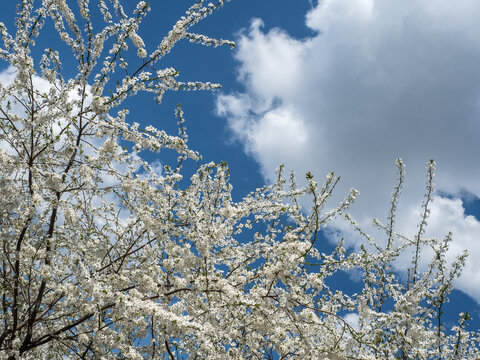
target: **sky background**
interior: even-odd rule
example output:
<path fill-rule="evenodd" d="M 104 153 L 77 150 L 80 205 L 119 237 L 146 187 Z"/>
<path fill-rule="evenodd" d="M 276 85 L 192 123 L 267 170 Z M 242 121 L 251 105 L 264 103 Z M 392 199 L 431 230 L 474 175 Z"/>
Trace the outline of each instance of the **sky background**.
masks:
<path fill-rule="evenodd" d="M 449 231 L 453 231 L 453 240 L 449 254 L 450 261 L 465 248 L 470 254 L 464 273 L 455 286 L 465 294 L 455 290 L 451 306 L 452 312 L 468 311 L 474 316 L 474 327 L 480 328 L 480 201 L 480 167 L 478 138 L 480 134 L 480 2 L 473 0 L 324 0 L 319 2 L 306 0 L 232 0 L 224 8 L 195 26 L 192 31 L 210 36 L 236 40 L 237 46 L 233 51 L 225 47 L 215 49 L 182 42 L 157 67 L 176 67 L 180 72 L 179 80 L 219 82 L 224 88 L 218 92 L 167 93 L 161 105 L 156 105 L 150 95 L 140 96 L 129 102 L 131 120 L 176 132 L 174 110 L 176 103 L 183 103 L 191 147 L 201 153 L 205 161 L 226 161 L 230 166 L 234 195 L 239 199 L 257 187 L 272 181 L 276 167 L 281 164 L 296 172 L 301 179 L 306 171 L 311 171 L 320 183 L 331 170 L 341 176 L 332 207 L 352 188 L 359 190 L 360 195 L 351 212 L 368 233 L 377 234 L 370 224 L 373 216 L 385 220 L 396 176 L 394 161 L 400 156 L 406 164 L 406 182 L 400 203 L 397 231 L 410 235 L 415 233 L 425 189 L 425 164 L 432 158 L 437 161 L 436 192 L 426 236 L 443 237 Z M 151 0 L 152 10 L 138 31 L 145 41 L 147 52 L 153 51 L 166 33 L 193 2 L 189 0 Z M 332 241 L 341 233 L 350 247 L 359 247 L 358 236 L 342 223 L 336 223 L 326 237 Z M 3 2 L 1 20 L 12 30 L 15 11 L 15 1 Z M 38 48 L 50 47 L 58 36 L 47 28 L 46 34 L 39 39 Z M 398 265 L 400 271 L 409 265 L 410 258 L 404 258 Z M 65 71 L 75 73 L 66 62 Z M 129 0 L 127 9 L 137 2 Z M 421 259 L 429 260 L 427 253 Z"/>

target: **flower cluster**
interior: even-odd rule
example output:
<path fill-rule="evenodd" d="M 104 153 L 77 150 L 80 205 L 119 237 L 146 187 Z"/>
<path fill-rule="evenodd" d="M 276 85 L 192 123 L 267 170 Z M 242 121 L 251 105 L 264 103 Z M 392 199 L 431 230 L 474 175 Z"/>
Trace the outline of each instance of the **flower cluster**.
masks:
<path fill-rule="evenodd" d="M 128 121 L 125 100 L 141 91 L 152 92 L 158 101 L 167 90 L 202 90 L 219 88 L 217 84 L 177 81 L 178 72 L 174 68 L 151 69 L 182 38 L 208 45 L 230 45 L 234 43 L 188 32 L 193 25 L 223 5 L 223 0 L 211 5 L 198 0 L 149 56 L 139 31 L 142 20 L 149 10 L 148 2 L 140 1 L 129 16 L 118 0 L 97 2 L 105 27 L 94 33 L 89 0 L 79 0 L 77 9 L 65 0 L 45 0 L 35 9 L 33 0 L 20 2 L 15 37 L 0 22 L 0 32 L 3 42 L 0 58 L 10 64 L 10 79 L 0 86 L 0 359 L 185 359 L 297 358 L 302 359 L 478 359 L 479 334 L 468 330 L 469 313 L 460 313 L 458 324 L 448 329 L 441 311 L 467 256 L 462 253 L 453 264 L 447 264 L 445 258 L 451 235 L 442 240 L 424 238 L 433 188 L 434 162 L 428 163 L 427 192 L 417 235 L 413 240 L 395 232 L 394 226 L 398 199 L 404 178 L 403 163 L 398 160 L 399 179 L 394 191 L 386 226 L 376 220 L 377 226 L 385 231 L 387 242 L 378 241 L 364 234 L 347 213 L 357 194 L 353 189 L 337 207 L 326 211 L 326 204 L 339 179 L 331 173 L 320 187 L 310 173 L 304 186 L 298 186 L 293 173 L 287 180 L 280 166 L 275 183 L 256 190 L 240 201 L 233 201 L 228 165 L 211 163 L 201 165 L 187 177 L 181 166 L 186 159 L 200 160 L 200 155 L 189 148 L 183 111 L 177 106 L 178 134 L 171 135 L 160 129 Z M 51 20 L 62 41 L 72 48 L 78 67 L 78 76 L 67 81 L 63 75 L 60 52 L 47 49 L 39 61 L 40 76 L 35 74 L 36 59 L 30 53 L 44 23 Z M 366 239 L 361 252 L 350 252 L 339 243 L 331 254 L 322 252 L 318 242 L 321 230 L 338 217 L 345 217 Z M 353 270 L 361 274 L 364 286 L 358 294 L 348 294 L 331 283 L 336 273 Z M 392 270 L 392 265 L 401 253 L 415 250 L 408 281 Z M 169 163 L 149 163 L 141 158 L 142 152 L 162 153 L 167 148 L 179 155 Z M 418 267 L 420 250 L 428 245 L 435 253 L 426 272 Z M 131 42 L 142 59 L 140 65 L 132 66 L 125 60 Z M 300 207 L 305 196 L 313 201 L 310 210 Z"/>

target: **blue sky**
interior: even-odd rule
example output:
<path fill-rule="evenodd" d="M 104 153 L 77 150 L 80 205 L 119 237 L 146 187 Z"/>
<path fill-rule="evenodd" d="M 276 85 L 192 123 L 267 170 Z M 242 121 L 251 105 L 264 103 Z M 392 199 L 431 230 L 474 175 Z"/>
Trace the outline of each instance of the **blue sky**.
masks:
<path fill-rule="evenodd" d="M 473 0 L 387 0 L 324 0 L 320 2 L 305 0 L 233 0 L 221 10 L 203 21 L 191 30 L 210 36 L 236 40 L 238 46 L 233 51 L 225 47 L 215 49 L 182 42 L 158 66 L 178 68 L 181 80 L 219 82 L 224 88 L 219 92 L 167 93 L 161 105 L 155 105 L 150 95 L 140 96 L 131 102 L 131 120 L 175 131 L 174 107 L 181 102 L 185 112 L 191 147 L 201 153 L 206 161 L 228 161 L 236 197 L 240 197 L 272 180 L 275 168 L 282 163 L 300 175 L 311 170 L 320 181 L 330 170 L 343 177 L 331 206 L 352 187 L 360 190 L 360 197 L 351 212 L 368 231 L 376 235 L 369 222 L 372 217 L 385 219 L 389 199 L 395 180 L 394 160 L 398 157 L 404 158 L 407 168 L 406 184 L 400 206 L 398 229 L 407 234 L 415 233 L 425 182 L 425 164 L 431 157 L 437 161 L 437 195 L 434 201 L 427 236 L 443 237 L 449 229 L 454 232 L 450 260 L 464 247 L 471 253 L 463 276 L 455 286 L 468 295 L 455 292 L 452 312 L 470 311 L 476 319 L 474 326 L 480 329 L 480 262 L 474 262 L 480 255 L 480 171 L 478 137 L 480 133 L 480 74 L 478 67 L 480 56 L 480 3 Z M 147 51 L 152 51 L 164 35 L 191 4 L 192 0 L 151 0 L 152 10 L 138 32 L 145 40 Z M 15 10 L 14 1 L 2 3 L 2 19 L 11 30 Z M 358 247 L 358 238 L 345 224 L 337 223 L 336 228 L 344 234 L 348 245 Z M 38 41 L 39 48 L 52 46 L 55 34 L 47 32 Z M 400 270 L 408 265 L 409 258 L 398 264 Z"/>

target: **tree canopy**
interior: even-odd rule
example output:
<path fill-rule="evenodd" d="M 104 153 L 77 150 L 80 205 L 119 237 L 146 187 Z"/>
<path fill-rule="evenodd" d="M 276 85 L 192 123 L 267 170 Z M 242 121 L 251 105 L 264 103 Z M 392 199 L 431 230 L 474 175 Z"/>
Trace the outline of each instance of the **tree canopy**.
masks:
<path fill-rule="evenodd" d="M 353 190 L 332 210 L 326 204 L 339 178 L 330 173 L 320 186 L 309 173 L 305 186 L 301 186 L 279 166 L 276 183 L 255 190 L 241 201 L 233 202 L 227 164 L 202 162 L 200 155 L 188 147 L 183 108 L 177 106 L 178 135 L 150 126 L 141 128 L 126 106 L 126 100 L 142 92 L 150 92 L 158 103 L 168 90 L 206 90 L 219 88 L 219 84 L 179 81 L 177 69 L 159 67 L 159 61 L 182 39 L 209 45 L 234 47 L 233 42 L 190 32 L 191 27 L 224 5 L 223 0 L 207 4 L 198 0 L 150 52 L 137 32 L 151 6 L 142 0 L 129 14 L 118 0 L 100 1 L 95 6 L 84 0 L 73 5 L 65 0 L 20 0 L 14 32 L 0 23 L 1 40 L 0 57 L 9 67 L 10 79 L 0 84 L 0 359 L 417 359 L 476 359 L 479 352 L 479 333 L 468 331 L 469 313 L 459 314 L 458 325 L 447 327 L 441 314 L 467 255 L 463 252 L 452 265 L 444 260 L 452 234 L 437 240 L 424 237 L 434 183 L 434 161 L 427 163 L 427 189 L 417 234 L 413 239 L 394 232 L 396 209 L 404 179 L 402 160 L 397 161 L 398 177 L 386 223 L 374 222 L 385 234 L 384 239 L 373 239 L 362 231 L 347 213 L 358 192 Z M 332 253 L 323 253 L 318 245 L 321 231 L 333 219 L 344 217 L 365 241 L 359 252 L 345 249 L 340 241 Z M 61 40 L 70 47 L 78 70 L 75 77 L 67 77 L 62 69 L 62 54 L 51 48 L 39 51 L 34 44 L 46 23 L 53 24 Z M 360 292 L 350 295 L 332 281 L 336 273 L 353 270 L 364 284 Z M 413 250 L 412 264 L 407 276 L 393 271 L 396 258 Z M 429 247 L 435 251 L 427 270 L 418 268 L 421 248 Z M 199 161 L 199 168 L 185 180 L 182 165 L 187 161 Z M 159 153 L 162 169 L 141 157 L 143 152 Z M 176 153 L 176 160 L 168 163 L 160 156 L 167 151 Z M 311 200 L 311 209 L 302 207 L 306 197 Z"/>

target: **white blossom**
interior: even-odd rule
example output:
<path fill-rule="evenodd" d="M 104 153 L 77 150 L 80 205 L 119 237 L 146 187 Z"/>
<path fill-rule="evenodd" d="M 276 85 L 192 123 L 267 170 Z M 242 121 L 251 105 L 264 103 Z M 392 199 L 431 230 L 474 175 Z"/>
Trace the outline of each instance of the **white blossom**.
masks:
<path fill-rule="evenodd" d="M 77 9 L 65 0 L 45 0 L 39 3 L 24 0 L 18 10 L 17 31 L 13 37 L 0 22 L 0 31 L 3 41 L 0 57 L 11 65 L 11 80 L 0 85 L 0 300 L 0 359 L 153 359 L 157 358 L 240 359 L 260 358 L 337 359 L 478 359 L 480 333 L 468 330 L 469 313 L 463 312 L 454 326 L 444 320 L 441 312 L 454 282 L 465 264 L 466 252 L 449 265 L 445 259 L 452 233 L 441 239 L 425 239 L 434 177 L 434 162 L 427 164 L 427 188 L 417 235 L 411 239 L 394 231 L 396 209 L 404 175 L 402 161 L 396 161 L 399 174 L 386 224 L 376 221 L 376 226 L 385 232 L 386 241 L 375 239 L 364 233 L 347 212 L 359 192 L 352 190 L 333 210 L 324 209 L 339 178 L 331 172 L 320 186 L 309 173 L 304 187 L 297 184 L 293 174 L 286 180 L 280 166 L 275 183 L 257 189 L 239 201 L 233 199 L 227 164 L 202 163 L 200 155 L 189 147 L 182 107 L 175 108 L 179 132 L 172 135 L 150 124 L 142 128 L 125 107 L 126 99 L 141 92 L 151 92 L 158 102 L 167 90 L 217 90 L 217 84 L 178 80 L 179 73 L 175 68 L 154 69 L 153 64 L 166 55 L 181 38 L 207 45 L 234 45 L 232 42 L 189 32 L 191 27 L 225 4 L 223 0 L 211 3 L 196 1 L 149 56 L 138 33 L 150 5 L 141 0 L 129 15 L 118 0 L 97 2 L 102 17 L 92 25 L 89 18 L 94 9 L 88 0 L 79 0 Z M 61 72 L 63 53 L 48 49 L 37 59 L 31 50 L 44 22 L 51 21 L 59 36 L 73 51 L 79 74 L 70 80 Z M 346 218 L 364 241 L 361 251 L 353 252 L 340 242 L 332 253 L 323 253 L 318 243 L 321 231 L 335 218 Z M 331 277 L 339 271 L 354 271 L 364 285 L 357 294 L 350 294 Z M 400 254 L 414 250 L 409 279 L 391 270 Z M 423 247 L 429 247 L 435 253 L 427 270 L 418 268 L 418 257 Z M 142 159 L 143 151 L 163 156 L 165 148 L 179 155 L 170 162 L 164 156 L 152 164 Z M 129 38 L 140 58 L 128 63 Z M 190 172 L 182 168 L 183 162 L 198 162 L 198 169 Z M 311 210 L 299 206 L 305 197 L 311 199 Z"/>
<path fill-rule="evenodd" d="M 147 55 L 147 53 L 145 49 L 141 48 L 139 48 L 137 52 L 137 55 L 141 58 L 145 58 Z"/>

